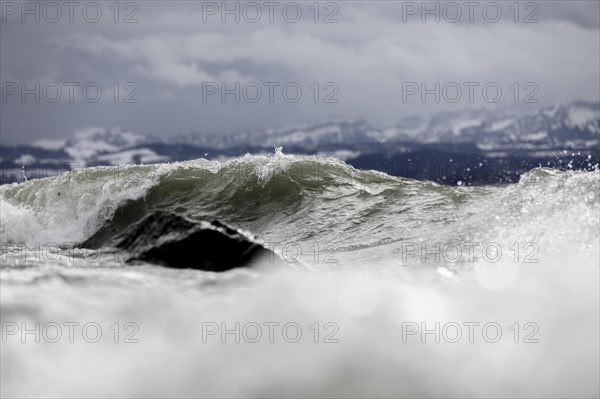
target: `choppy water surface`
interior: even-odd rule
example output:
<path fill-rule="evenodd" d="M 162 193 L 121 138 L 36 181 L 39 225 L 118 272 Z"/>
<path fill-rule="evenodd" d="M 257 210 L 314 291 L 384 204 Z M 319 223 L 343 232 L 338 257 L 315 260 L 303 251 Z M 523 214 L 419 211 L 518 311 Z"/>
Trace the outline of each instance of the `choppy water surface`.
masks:
<path fill-rule="evenodd" d="M 334 159 L 277 154 L 269 156 L 247 156 L 223 163 L 200 160 L 172 164 L 85 169 L 53 178 L 0 186 L 2 253 L 1 285 L 2 349 L 2 395 L 19 395 L 172 396 L 597 396 L 599 366 L 600 172 L 563 172 L 537 168 L 522 176 L 518 184 L 501 187 L 450 187 L 358 170 Z M 218 220 L 246 232 L 285 260 L 285 267 L 261 267 L 216 273 L 123 263 L 123 254 L 104 247 L 94 251 L 73 248 L 91 237 L 109 239 L 154 210 L 168 210 L 194 220 Z M 38 322 L 40 343 L 35 343 L 35 334 L 23 335 L 23 327 L 33 329 Z M 62 337 L 53 343 L 55 323 L 60 327 Z M 93 342 L 99 326 L 103 335 Z M 84 332 L 85 323 L 96 323 Z"/>

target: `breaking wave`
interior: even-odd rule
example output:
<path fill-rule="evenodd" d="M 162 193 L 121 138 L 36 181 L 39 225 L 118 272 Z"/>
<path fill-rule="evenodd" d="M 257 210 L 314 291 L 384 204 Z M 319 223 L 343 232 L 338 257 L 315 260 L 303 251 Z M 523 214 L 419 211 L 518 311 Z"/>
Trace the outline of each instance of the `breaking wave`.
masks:
<path fill-rule="evenodd" d="M 531 241 L 552 239 L 558 245 L 573 241 L 580 247 L 588 247 L 598 239 L 598 225 L 600 172 L 564 172 L 540 168 L 523 175 L 517 185 L 501 187 L 452 187 L 390 176 L 380 172 L 358 170 L 336 159 L 301 156 L 288 156 L 278 152 L 268 156 L 247 156 L 223 163 L 201 160 L 159 165 L 89 168 L 56 177 L 0 186 L 1 226 L 3 241 L 31 244 L 38 243 L 79 244 L 93 236 L 101 243 L 155 210 L 166 210 L 199 220 L 218 220 L 248 231 L 267 241 L 274 239 L 297 242 L 314 241 L 333 243 L 342 251 L 352 251 L 410 240 L 497 240 L 507 236 Z"/>

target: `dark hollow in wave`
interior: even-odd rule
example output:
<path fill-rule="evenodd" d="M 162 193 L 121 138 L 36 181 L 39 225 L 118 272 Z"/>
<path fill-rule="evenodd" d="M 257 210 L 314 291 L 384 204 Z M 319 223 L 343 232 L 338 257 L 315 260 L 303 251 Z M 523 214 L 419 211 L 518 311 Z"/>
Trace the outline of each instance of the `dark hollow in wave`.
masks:
<path fill-rule="evenodd" d="M 192 221 L 178 215 L 164 211 L 155 211 L 127 229 L 109 244 L 128 253 L 127 262 L 142 261 L 173 268 L 190 268 L 207 271 L 221 272 L 235 268 L 248 266 L 260 260 L 267 262 L 280 261 L 275 253 L 269 250 L 237 230 L 217 221 Z"/>

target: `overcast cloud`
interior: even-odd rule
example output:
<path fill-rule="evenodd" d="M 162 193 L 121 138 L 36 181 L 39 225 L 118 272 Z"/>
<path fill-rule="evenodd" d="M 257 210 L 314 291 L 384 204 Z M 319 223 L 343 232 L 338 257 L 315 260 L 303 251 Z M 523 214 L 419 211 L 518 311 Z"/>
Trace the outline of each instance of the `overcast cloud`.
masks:
<path fill-rule="evenodd" d="M 231 21 L 222 24 L 220 15 L 206 15 L 208 3 L 168 1 L 122 2 L 117 24 L 113 20 L 112 2 L 100 2 L 103 15 L 98 23 L 85 22 L 80 9 L 75 9 L 73 24 L 65 14 L 57 23 L 35 22 L 30 14 L 26 22 L 21 22 L 23 2 L 3 2 L 0 35 L 0 66 L 3 91 L 0 128 L 3 144 L 27 143 L 39 138 L 63 138 L 89 126 L 121 127 L 145 134 L 164 136 L 192 132 L 223 133 L 244 129 L 266 128 L 330 118 L 365 118 L 377 124 L 390 124 L 404 116 L 477 106 L 514 105 L 514 82 L 518 82 L 520 106 L 527 95 L 540 102 L 526 106 L 537 106 L 578 99 L 598 101 L 600 86 L 600 3 L 596 1 L 555 1 L 521 2 L 518 17 L 510 7 L 514 2 L 502 2 L 503 18 L 493 23 L 482 17 L 483 2 L 475 9 L 472 23 L 465 14 L 457 24 L 431 17 L 423 24 L 419 13 L 408 14 L 410 7 L 398 1 L 320 2 L 317 24 L 312 2 L 302 2 L 303 16 L 296 24 L 282 18 L 283 1 L 275 10 L 273 23 L 269 22 L 266 7 L 261 6 L 263 14 L 257 23 Z M 473 104 L 467 98 L 467 86 L 457 103 L 427 97 L 424 104 L 418 94 L 403 99 L 403 86 L 406 82 L 449 83 L 477 82 Z M 206 96 L 207 82 L 224 83 L 230 88 L 255 81 L 263 90 L 261 99 L 252 104 L 243 97 L 238 104 L 230 94 L 223 104 L 219 93 Z M 30 94 L 23 103 L 20 93 L 10 94 L 7 84 L 25 82 L 30 88 L 56 81 L 62 88 L 62 99 L 52 104 L 44 94 L 38 104 Z M 102 98 L 93 104 L 82 97 L 81 86 L 93 81 L 102 88 Z M 494 81 L 504 92 L 495 105 L 484 99 L 481 86 Z M 292 81 L 303 90 L 301 99 L 294 103 L 285 100 L 281 87 Z M 66 82 L 77 82 L 73 102 L 69 102 Z M 273 82 L 273 102 L 268 102 L 268 88 L 263 82 Z M 249 83 L 247 95 L 255 99 L 255 84 Z M 130 12 L 138 23 L 122 23 Z M 327 16 L 340 22 L 322 23 Z M 450 7 L 445 17 L 453 18 Z M 523 23 L 526 18 L 540 22 Z M 46 95 L 54 96 L 52 86 Z M 12 3 L 22 9 L 15 12 Z M 463 12 L 468 8 L 458 2 Z M 48 8 L 50 19 L 55 14 Z M 244 16 L 254 18 L 253 12 Z"/>

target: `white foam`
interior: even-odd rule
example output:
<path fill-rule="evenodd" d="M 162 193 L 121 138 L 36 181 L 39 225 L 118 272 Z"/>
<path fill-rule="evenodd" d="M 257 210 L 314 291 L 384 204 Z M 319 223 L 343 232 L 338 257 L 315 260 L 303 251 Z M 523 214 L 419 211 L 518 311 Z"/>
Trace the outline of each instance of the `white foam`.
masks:
<path fill-rule="evenodd" d="M 235 271 L 219 274 L 145 266 L 128 268 L 106 257 L 95 263 L 78 258 L 72 262 L 33 264 L 23 267 L 11 257 L 2 272 L 1 299 L 4 321 L 32 323 L 97 321 L 106 335 L 96 345 L 84 341 L 80 333 L 72 344 L 65 338 L 58 344 L 20 343 L 18 335 L 2 348 L 2 377 L 2 396 L 89 396 L 92 388 L 93 396 L 230 397 L 295 396 L 370 397 L 597 397 L 599 365 L 600 271 L 598 172 L 565 172 L 537 169 L 525 175 L 519 184 L 500 188 L 448 188 L 423 184 L 406 185 L 406 197 L 391 198 L 393 207 L 407 206 L 401 214 L 385 213 L 388 224 L 414 208 L 419 219 L 409 232 L 419 238 L 452 241 L 460 232 L 464 240 L 499 243 L 504 250 L 516 242 L 535 242 L 539 247 L 534 264 L 514 263 L 511 257 L 494 264 L 478 258 L 471 269 L 451 270 L 433 261 L 402 263 L 394 243 L 345 252 L 352 266 L 319 264 L 316 273 L 285 269 L 278 272 Z M 93 213 L 131 197 L 141 196 L 156 179 L 178 169 L 203 167 L 207 160 L 180 164 L 128 169 L 117 187 L 103 178 L 89 182 L 78 176 L 75 190 L 81 197 L 63 203 L 50 200 L 65 183 L 59 178 L 0 188 L 2 200 L 2 227 L 27 240 L 39 240 L 40 226 L 58 237 L 82 234 L 82 222 L 95 223 Z M 327 215 L 312 214 L 296 223 L 312 222 L 321 215 L 338 224 L 336 235 L 364 242 L 373 235 L 372 226 L 363 221 L 350 234 L 333 219 L 368 209 L 369 194 L 376 198 L 380 192 L 373 188 L 364 192 L 362 207 L 350 209 L 335 203 Z M 287 168 L 299 159 L 279 153 L 273 157 L 244 157 L 219 167 L 248 163 L 261 177 L 274 168 Z M 202 336 L 206 321 L 234 330 L 235 323 L 263 325 L 261 340 L 255 344 L 246 340 L 254 331 L 239 332 L 239 343 L 235 343 L 235 334 Z M 422 325 L 433 330 L 436 324 L 459 323 L 463 335 L 458 343 L 449 343 L 441 334 L 438 343 L 433 333 L 423 336 Z M 116 321 L 137 323 L 136 344 L 115 343 L 111 327 Z M 281 331 L 285 323 L 297 323 L 304 333 L 298 343 L 286 342 Z M 496 344 L 483 339 L 482 329 L 485 323 L 498 323 L 503 333 Z M 420 333 L 403 338 L 404 323 L 416 323 Z M 272 343 L 264 323 L 280 322 Z M 479 323 L 473 341 L 469 343 L 467 322 Z M 280 237 L 298 228 L 288 221 Z M 325 323 L 335 323 L 338 332 L 330 336 L 335 329 L 325 329 Z M 534 334 L 525 325 L 533 322 L 539 330 Z M 341 166 L 340 160 L 317 160 Z M 344 194 L 357 189 L 343 185 Z M 327 232 L 316 231 L 319 241 Z M 343 172 L 351 175 L 353 170 L 343 166 Z M 315 322 L 320 335 L 315 343 Z M 339 342 L 324 343 L 327 336 Z M 524 343 L 527 336 L 539 342 Z M 445 223 L 434 222 L 444 216 Z M 519 333 L 515 343 L 515 324 Z"/>
<path fill-rule="evenodd" d="M 4 241 L 24 242 L 29 245 L 52 242 L 61 244 L 81 242 L 95 232 L 105 222 L 112 217 L 116 209 L 126 201 L 143 197 L 149 188 L 157 184 L 160 177 L 171 169 L 171 165 L 152 166 L 98 167 L 74 171 L 52 178 L 39 179 L 17 184 L 0 186 L 0 203 L 2 207 L 1 226 Z"/>

